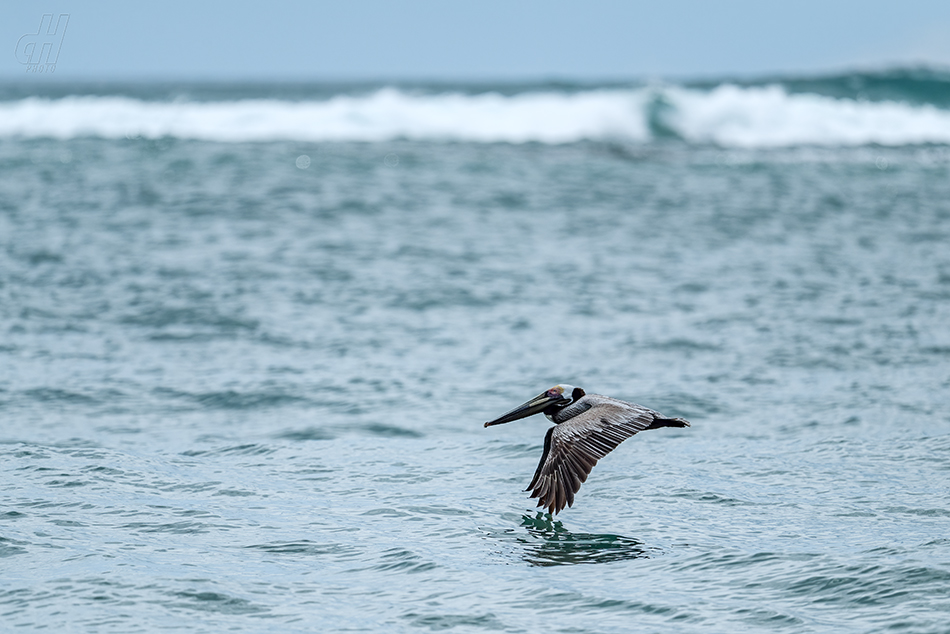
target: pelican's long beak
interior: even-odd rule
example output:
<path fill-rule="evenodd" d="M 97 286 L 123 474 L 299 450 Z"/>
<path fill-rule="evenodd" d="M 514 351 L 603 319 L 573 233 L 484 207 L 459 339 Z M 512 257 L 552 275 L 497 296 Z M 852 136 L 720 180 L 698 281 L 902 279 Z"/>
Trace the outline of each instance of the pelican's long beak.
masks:
<path fill-rule="evenodd" d="M 517 407 L 497 418 L 491 421 L 484 423 L 484 427 L 496 425 L 505 423 L 524 418 L 541 412 L 550 405 L 556 403 L 571 400 L 560 395 L 553 397 L 546 392 Z"/>

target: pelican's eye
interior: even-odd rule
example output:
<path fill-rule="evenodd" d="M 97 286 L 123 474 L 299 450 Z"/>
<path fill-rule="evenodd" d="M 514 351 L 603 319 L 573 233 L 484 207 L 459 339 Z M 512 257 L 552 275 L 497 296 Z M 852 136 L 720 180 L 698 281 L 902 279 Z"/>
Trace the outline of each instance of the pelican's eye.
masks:
<path fill-rule="evenodd" d="M 547 395 L 552 398 L 559 397 L 563 395 L 563 388 L 556 386 L 548 390 Z"/>

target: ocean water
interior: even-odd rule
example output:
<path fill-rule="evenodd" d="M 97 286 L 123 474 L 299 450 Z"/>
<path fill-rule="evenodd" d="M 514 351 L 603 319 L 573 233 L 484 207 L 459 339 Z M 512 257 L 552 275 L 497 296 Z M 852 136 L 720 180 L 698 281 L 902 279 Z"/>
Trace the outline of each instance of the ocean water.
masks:
<path fill-rule="evenodd" d="M 928 632 L 950 632 L 950 77 L 937 71 L 914 69 L 838 76 L 655 85 L 104 85 L 19 83 L 0 86 L 0 621 L 3 631 L 191 632 Z M 523 491 L 535 469 L 548 423 L 541 416 L 485 430 L 482 424 L 559 381 L 646 405 L 694 426 L 640 433 L 600 462 L 570 508 L 555 517 L 541 514 Z"/>

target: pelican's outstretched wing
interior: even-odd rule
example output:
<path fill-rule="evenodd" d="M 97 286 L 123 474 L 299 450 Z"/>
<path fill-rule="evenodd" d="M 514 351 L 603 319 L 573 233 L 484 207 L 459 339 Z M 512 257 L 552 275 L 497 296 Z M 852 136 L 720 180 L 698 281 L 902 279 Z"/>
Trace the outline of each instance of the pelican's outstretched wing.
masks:
<path fill-rule="evenodd" d="M 532 490 L 531 497 L 538 498 L 540 506 L 555 514 L 567 506 L 572 506 L 575 494 L 598 461 L 618 446 L 621 442 L 642 430 L 661 427 L 686 427 L 690 424 L 682 418 L 669 419 L 650 409 L 598 395 L 587 395 L 578 404 L 590 405 L 585 411 L 548 430 L 544 444 L 544 451 L 534 477 L 526 490 Z"/>

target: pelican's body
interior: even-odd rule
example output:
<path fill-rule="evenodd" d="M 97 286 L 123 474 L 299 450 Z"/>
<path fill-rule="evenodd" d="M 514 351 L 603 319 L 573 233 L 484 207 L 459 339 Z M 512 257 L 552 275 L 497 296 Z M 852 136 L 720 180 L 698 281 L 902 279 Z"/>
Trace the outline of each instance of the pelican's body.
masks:
<path fill-rule="evenodd" d="M 485 427 L 508 422 L 543 412 L 556 426 L 549 428 L 545 437 L 543 454 L 534 476 L 526 490 L 532 490 L 531 497 L 539 500 L 539 505 L 555 515 L 566 506 L 572 506 L 574 497 L 595 464 L 624 440 L 643 430 L 665 427 L 689 427 L 689 422 L 681 418 L 668 418 L 653 410 L 638 405 L 596 394 L 586 394 L 583 389 L 561 383 L 496 419 L 485 423 Z"/>

